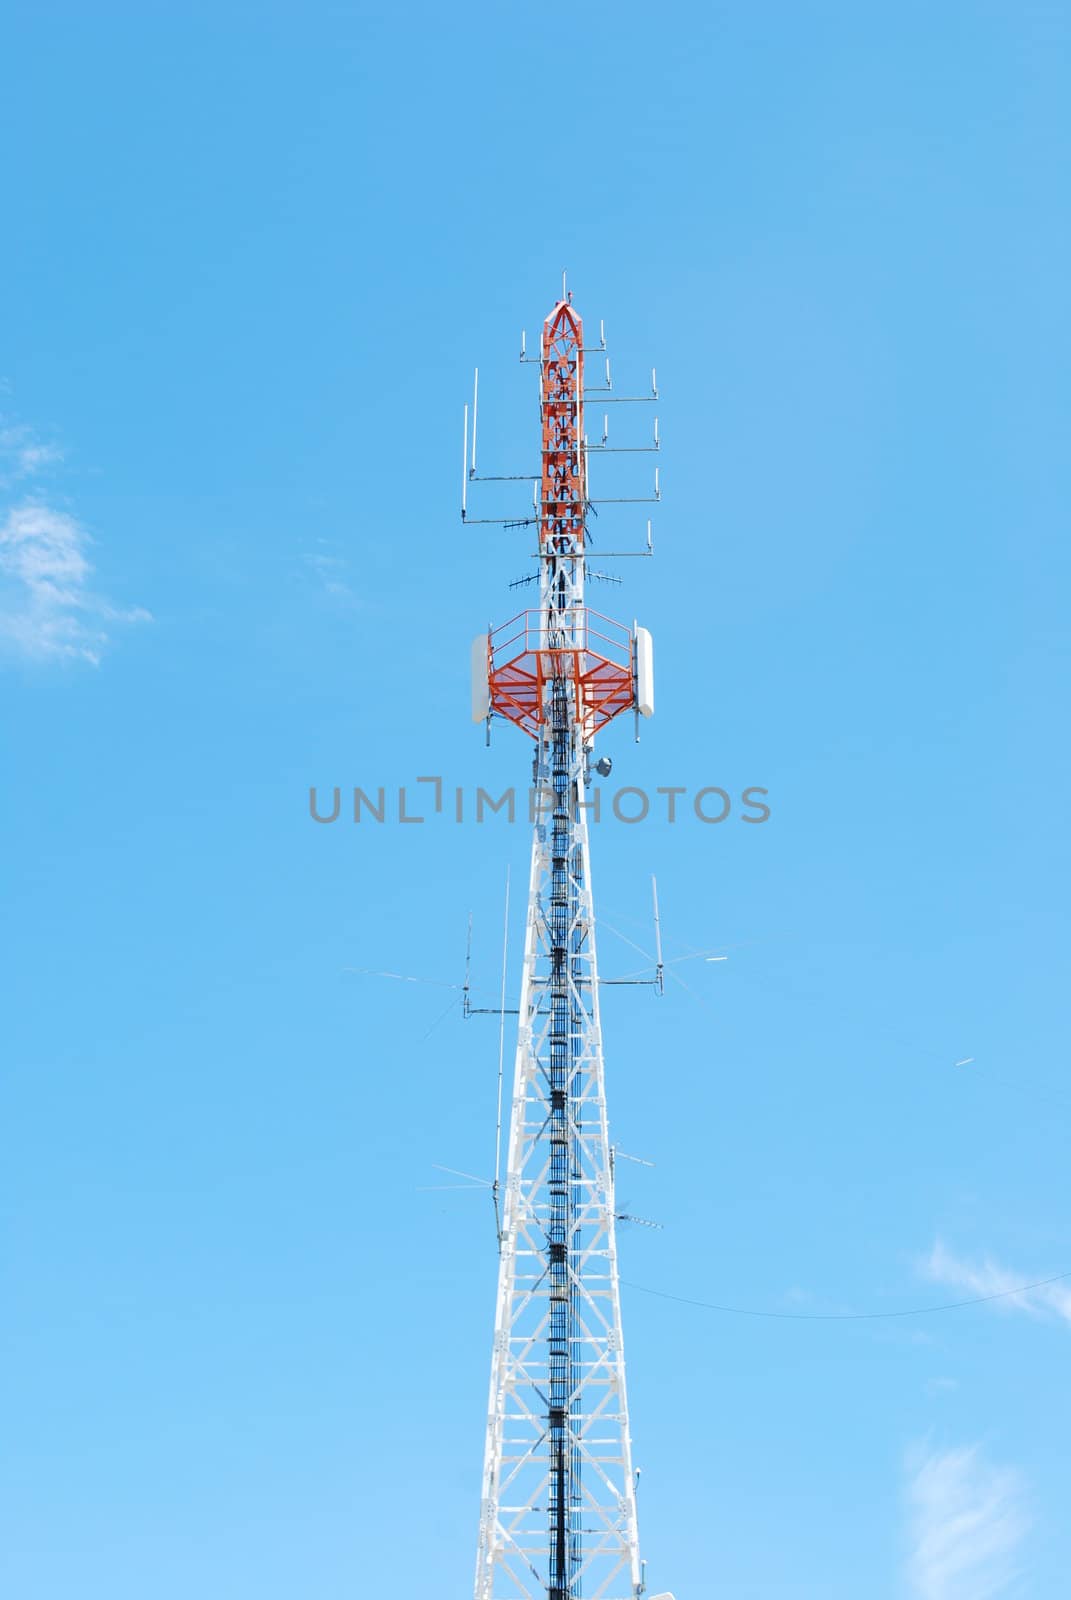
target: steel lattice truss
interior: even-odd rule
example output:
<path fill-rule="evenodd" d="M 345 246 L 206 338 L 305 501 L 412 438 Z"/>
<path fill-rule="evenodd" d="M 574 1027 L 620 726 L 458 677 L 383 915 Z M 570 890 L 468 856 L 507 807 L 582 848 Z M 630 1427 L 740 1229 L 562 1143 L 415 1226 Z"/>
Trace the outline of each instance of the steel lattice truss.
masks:
<path fill-rule="evenodd" d="M 587 1595 L 592 1600 L 630 1600 L 640 1592 L 640 1567 L 618 1282 L 612 1164 L 608 1134 L 594 927 L 586 825 L 569 817 L 577 795 L 575 766 L 568 774 L 561 813 L 537 828 L 534 839 L 503 1223 L 476 1590 L 477 1600 Z"/>
<path fill-rule="evenodd" d="M 518 712 L 517 675 L 497 677 L 493 640 L 489 653 L 492 708 L 524 727 L 536 740 L 535 776 L 542 809 L 533 840 L 520 1012 L 500 1237 L 501 1248 L 475 1591 L 476 1600 L 632 1600 L 642 1594 L 616 1250 L 613 1168 L 608 1132 L 588 835 L 583 800 L 591 738 L 599 722 L 583 677 L 592 658 L 583 593 L 587 479 L 583 431 L 583 339 L 580 320 L 564 300 L 546 321 L 541 349 L 542 468 L 540 522 L 541 585 L 534 651 L 518 660 L 534 684 L 522 716 Z M 631 662 L 622 672 L 625 691 L 611 715 L 633 703 Z"/>

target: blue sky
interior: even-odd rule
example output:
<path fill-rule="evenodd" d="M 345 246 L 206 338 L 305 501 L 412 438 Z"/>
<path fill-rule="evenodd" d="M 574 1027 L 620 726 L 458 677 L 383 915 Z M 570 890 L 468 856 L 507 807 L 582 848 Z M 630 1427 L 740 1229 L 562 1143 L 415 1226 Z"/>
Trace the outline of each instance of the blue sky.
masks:
<path fill-rule="evenodd" d="M 313 825 L 308 785 L 524 784 L 529 750 L 507 729 L 488 751 L 468 720 L 468 641 L 518 605 L 506 584 L 529 568 L 525 535 L 457 524 L 461 405 L 481 365 L 481 466 L 524 471 L 535 441 L 531 376 L 514 362 L 521 326 L 533 337 L 567 267 L 579 310 L 606 325 L 622 389 L 658 367 L 663 455 L 654 562 L 628 563 L 593 603 L 655 632 L 659 706 L 638 747 L 625 726 L 606 738 L 620 783 L 769 788 L 770 822 L 603 824 L 593 832 L 603 971 L 626 971 L 649 944 L 649 874 L 658 873 L 668 955 L 718 947 L 729 960 L 679 966 L 688 988 L 608 991 L 604 1017 L 613 1125 L 622 1147 L 656 1163 L 629 1171 L 621 1199 L 664 1229 L 627 1229 L 621 1247 L 642 1536 L 652 1587 L 688 1600 L 1050 1600 L 1067 1580 L 1069 1284 L 942 1315 L 855 1322 L 730 1317 L 643 1292 L 808 1315 L 932 1306 L 1071 1271 L 1066 1159 L 1067 756 L 1068 9 L 1058 4 L 605 6 L 125 5 L 9 5 L 0 68 L 5 169 L 0 420 L 0 560 L 5 938 L 1 1579 L 17 1600 L 336 1600 L 360 1592 L 470 1593 L 495 1273 L 491 1218 L 482 1194 L 433 1190 L 436 1163 L 485 1174 L 492 1163 L 495 1025 L 442 1014 L 452 992 L 351 975 L 362 966 L 457 982 L 471 910 L 476 980 L 493 989 L 506 867 L 513 871 L 515 957 L 528 838 L 520 824 Z"/>

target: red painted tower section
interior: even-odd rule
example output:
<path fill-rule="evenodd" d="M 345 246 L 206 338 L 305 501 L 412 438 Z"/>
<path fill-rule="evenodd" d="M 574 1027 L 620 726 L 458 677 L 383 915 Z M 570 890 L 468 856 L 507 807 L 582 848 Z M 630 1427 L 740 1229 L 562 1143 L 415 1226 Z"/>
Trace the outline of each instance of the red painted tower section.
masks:
<path fill-rule="evenodd" d="M 543 327 L 540 357 L 542 459 L 537 512 L 543 603 L 538 610 L 526 610 L 491 632 L 488 641 L 489 708 L 536 738 L 546 716 L 548 684 L 564 680 L 571 686 L 577 723 L 586 743 L 616 715 L 635 704 L 633 645 L 631 631 L 583 605 L 586 516 L 588 507 L 586 438 L 584 432 L 583 328 L 581 319 L 566 299 L 554 306 Z"/>

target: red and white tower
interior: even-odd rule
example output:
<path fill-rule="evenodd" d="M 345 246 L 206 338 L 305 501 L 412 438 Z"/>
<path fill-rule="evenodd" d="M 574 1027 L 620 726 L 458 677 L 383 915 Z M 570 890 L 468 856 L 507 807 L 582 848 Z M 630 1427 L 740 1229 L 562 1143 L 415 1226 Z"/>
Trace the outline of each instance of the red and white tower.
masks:
<path fill-rule="evenodd" d="M 500 1196 L 500 1255 L 474 1600 L 639 1600 L 647 1588 L 639 1548 L 615 1232 L 614 1162 L 608 1127 L 586 800 L 596 736 L 623 711 L 649 717 L 654 709 L 650 634 L 607 619 L 585 605 L 590 456 L 609 449 L 605 427 L 601 444 L 589 445 L 585 433 L 585 351 L 581 319 L 564 296 L 544 322 L 539 351 L 541 465 L 534 477 L 534 515 L 521 520 L 537 528 L 539 604 L 477 638 L 473 647 L 473 720 L 507 719 L 534 740 L 534 828 L 506 1170 Z M 463 517 L 468 518 L 464 495 L 475 477 L 475 394 L 471 459 L 466 411 Z M 605 397 L 614 404 L 607 359 Z"/>

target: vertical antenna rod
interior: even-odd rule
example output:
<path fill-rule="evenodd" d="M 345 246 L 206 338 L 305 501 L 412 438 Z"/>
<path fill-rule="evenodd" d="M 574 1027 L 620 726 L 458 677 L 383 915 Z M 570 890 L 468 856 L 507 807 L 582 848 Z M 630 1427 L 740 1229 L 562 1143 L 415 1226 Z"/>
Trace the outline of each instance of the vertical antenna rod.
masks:
<path fill-rule="evenodd" d="M 475 475 L 477 461 L 476 454 L 477 432 L 478 396 L 478 380 L 479 372 L 477 367 L 474 371 L 472 422 L 471 475 Z"/>
<path fill-rule="evenodd" d="M 492 1190 L 497 1238 L 500 1252 L 502 1244 L 502 1229 L 500 1205 L 501 1147 L 503 1098 L 507 967 L 508 969 L 508 942 L 510 895 L 510 871 L 507 866 L 503 930 L 503 946 L 499 1016 L 500 1020 L 499 1039 L 494 1176 Z"/>
<path fill-rule="evenodd" d="M 654 926 L 656 949 L 656 985 L 659 995 L 664 994 L 664 968 L 658 898 L 656 877 L 652 875 L 652 890 Z"/>

